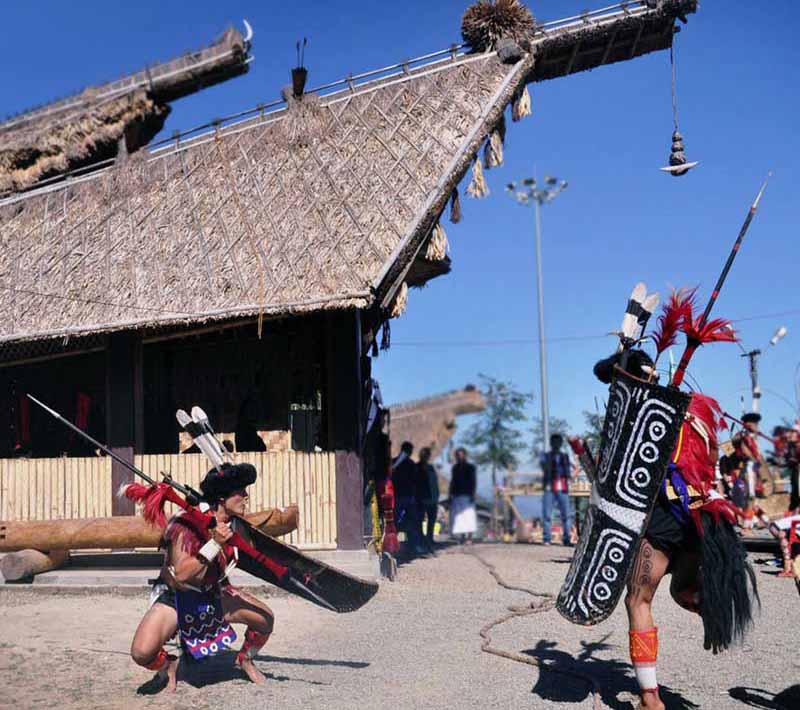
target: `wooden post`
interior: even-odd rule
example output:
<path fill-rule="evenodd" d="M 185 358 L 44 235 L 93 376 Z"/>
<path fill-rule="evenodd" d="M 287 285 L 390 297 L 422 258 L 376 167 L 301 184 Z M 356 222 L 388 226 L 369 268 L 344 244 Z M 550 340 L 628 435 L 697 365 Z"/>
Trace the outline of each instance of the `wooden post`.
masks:
<path fill-rule="evenodd" d="M 136 445 L 143 447 L 142 416 L 142 347 L 139 338 L 129 333 L 115 333 L 110 335 L 106 352 L 106 416 L 108 445 L 115 453 L 132 462 Z M 112 466 L 112 515 L 134 515 L 134 505 L 130 500 L 117 498 L 116 493 L 122 484 L 133 480 L 133 475 L 126 469 L 115 461 Z"/>
<path fill-rule="evenodd" d="M 326 314 L 326 350 L 327 390 L 328 400 L 325 404 L 328 424 L 328 447 L 335 451 L 336 489 L 336 513 L 337 549 L 362 549 L 364 545 L 363 514 L 363 466 L 362 461 L 363 423 L 363 387 L 361 365 L 361 328 L 359 311 L 343 311 Z"/>
<path fill-rule="evenodd" d="M 345 550 L 361 549 L 364 547 L 363 494 L 362 464 L 360 457 L 353 452 L 337 451 L 335 455 L 336 483 L 336 510 L 337 548 Z"/>
<path fill-rule="evenodd" d="M 326 317 L 326 348 L 327 392 L 328 402 L 323 404 L 327 410 L 328 432 L 328 446 L 330 450 L 361 452 L 363 422 L 362 401 L 363 386 L 361 368 L 361 333 L 359 311 L 340 311 L 328 313 Z"/>

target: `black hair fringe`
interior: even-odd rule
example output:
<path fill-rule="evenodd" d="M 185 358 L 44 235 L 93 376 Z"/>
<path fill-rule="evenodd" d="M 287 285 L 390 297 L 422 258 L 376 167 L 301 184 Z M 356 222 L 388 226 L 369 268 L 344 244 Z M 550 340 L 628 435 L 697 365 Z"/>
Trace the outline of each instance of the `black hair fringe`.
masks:
<path fill-rule="evenodd" d="M 752 626 L 754 602 L 760 605 L 755 574 L 749 562 L 745 551 L 732 526 L 722 518 L 718 524 L 710 513 L 702 512 L 701 517 L 703 527 L 701 568 L 702 592 L 701 613 L 704 629 L 704 648 L 716 654 L 728 648 L 732 643 L 741 641 Z"/>

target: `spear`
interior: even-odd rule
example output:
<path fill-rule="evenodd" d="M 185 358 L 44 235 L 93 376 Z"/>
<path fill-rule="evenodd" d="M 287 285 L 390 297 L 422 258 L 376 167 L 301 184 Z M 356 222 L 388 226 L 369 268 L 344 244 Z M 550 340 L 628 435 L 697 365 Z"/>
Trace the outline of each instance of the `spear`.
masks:
<path fill-rule="evenodd" d="M 165 499 L 183 509 L 185 519 L 204 535 L 210 536 L 210 530 L 216 526 L 216 518 L 202 511 L 189 501 L 202 497 L 199 493 L 190 487 L 178 483 L 165 474 L 163 483 L 167 485 L 164 490 Z M 300 590 L 301 594 L 307 592 L 323 605 L 330 609 L 330 605 L 315 594 L 299 580 L 292 578 L 290 571 L 287 567 L 266 556 L 248 542 L 239 533 L 234 532 L 228 543 L 231 547 L 237 547 L 243 553 L 251 557 L 265 568 L 275 579 L 277 584 L 284 587 L 291 585 Z M 152 486 L 158 485 L 152 478 L 136 467 L 119 456 L 54 410 L 27 393 L 29 399 L 119 463 Z M 175 491 L 180 492 L 184 497 L 177 495 Z"/>
<path fill-rule="evenodd" d="M 750 208 L 731 251 L 700 320 L 697 330 L 701 331 L 707 322 L 709 316 L 741 245 L 752 220 L 757 210 L 758 205 L 767 186 L 768 181 L 772 174 L 770 170 Z M 676 388 L 682 383 L 689 362 L 695 351 L 702 343 L 695 339 L 689 339 L 678 366 L 672 379 L 671 385 Z"/>
<path fill-rule="evenodd" d="M 778 445 L 776 439 L 765 434 L 759 431 L 750 432 L 768 441 L 774 445 Z M 723 412 L 723 417 L 728 419 L 744 428 L 745 423 L 741 420 L 731 415 L 727 412 Z"/>
<path fill-rule="evenodd" d="M 156 481 L 135 466 L 118 455 L 58 413 L 28 393 L 26 396 L 32 401 L 62 423 L 88 441 L 130 471 L 151 485 L 156 485 Z M 182 494 L 189 505 L 198 506 L 203 495 L 190 486 L 181 484 L 173 479 L 167 474 L 162 474 L 165 482 Z"/>

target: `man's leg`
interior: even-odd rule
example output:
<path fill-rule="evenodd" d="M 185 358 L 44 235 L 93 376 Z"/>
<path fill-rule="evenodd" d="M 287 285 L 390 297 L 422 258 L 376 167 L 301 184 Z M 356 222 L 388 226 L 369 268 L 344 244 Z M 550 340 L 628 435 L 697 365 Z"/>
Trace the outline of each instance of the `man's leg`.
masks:
<path fill-rule="evenodd" d="M 429 546 L 432 550 L 434 542 L 434 533 L 437 516 L 437 506 L 426 506 L 426 539 Z"/>
<path fill-rule="evenodd" d="M 641 691 L 641 708 L 663 710 L 664 706 L 659 697 L 656 670 L 657 651 L 658 647 L 657 632 L 652 615 L 652 603 L 657 587 L 667 570 L 669 563 L 667 555 L 653 547 L 647 540 L 643 538 L 628 586 L 628 591 L 625 601 L 629 619 L 630 653 L 635 672 Z"/>
<path fill-rule="evenodd" d="M 254 665 L 253 659 L 261 648 L 265 645 L 274 628 L 274 616 L 271 610 L 262 602 L 251 595 L 235 589 L 228 588 L 223 591 L 222 599 L 225 618 L 228 623 L 246 624 L 247 628 L 243 645 L 236 659 L 236 663 L 254 683 L 264 684 L 266 680 L 264 676 Z"/>
<path fill-rule="evenodd" d="M 553 498 L 553 493 L 549 490 L 545 490 L 543 494 L 542 506 L 543 510 L 543 542 L 548 545 L 551 541 L 551 528 L 552 524 L 551 520 L 552 516 Z"/>
<path fill-rule="evenodd" d="M 563 527 L 562 543 L 565 545 L 570 545 L 570 538 L 572 523 L 572 517 L 569 498 L 567 492 L 559 492 L 555 494 L 558 505 Z"/>
<path fill-rule="evenodd" d="M 131 647 L 131 656 L 137 664 L 149 670 L 157 671 L 162 678 L 167 679 L 167 692 L 176 692 L 178 660 L 175 656 L 169 656 L 164 648 L 164 644 L 175 635 L 178 622 L 176 610 L 170 606 L 156 602 L 144 616 L 135 633 Z"/>

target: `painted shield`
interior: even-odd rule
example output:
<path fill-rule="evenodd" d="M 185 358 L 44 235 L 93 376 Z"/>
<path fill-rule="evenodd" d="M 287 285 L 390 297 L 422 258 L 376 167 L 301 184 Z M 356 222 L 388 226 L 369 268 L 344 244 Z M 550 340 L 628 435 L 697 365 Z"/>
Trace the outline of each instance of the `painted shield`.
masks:
<path fill-rule="evenodd" d="M 576 624 L 591 625 L 601 622 L 613 612 L 627 583 L 644 532 L 673 452 L 690 399 L 689 395 L 674 389 L 644 382 L 617 368 L 611 387 L 599 455 L 599 461 L 585 524 L 568 573 L 557 600 L 557 609 L 566 618 Z"/>

